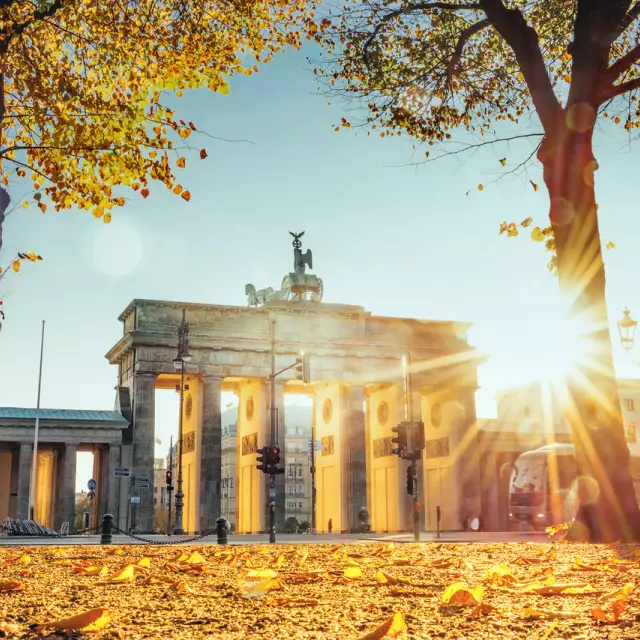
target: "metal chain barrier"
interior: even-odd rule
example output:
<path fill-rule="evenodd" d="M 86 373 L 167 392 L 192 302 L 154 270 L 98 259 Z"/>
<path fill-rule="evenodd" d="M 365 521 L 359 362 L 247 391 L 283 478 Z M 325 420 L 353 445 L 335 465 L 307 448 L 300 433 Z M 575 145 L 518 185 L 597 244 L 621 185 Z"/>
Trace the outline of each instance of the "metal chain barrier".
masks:
<path fill-rule="evenodd" d="M 152 545 L 177 545 L 192 542 L 203 539 L 208 536 L 216 534 L 216 530 L 206 531 L 205 533 L 194 536 L 184 540 L 176 541 L 167 541 L 151 540 L 122 530 L 116 526 L 114 526 L 113 531 L 144 543 Z"/>

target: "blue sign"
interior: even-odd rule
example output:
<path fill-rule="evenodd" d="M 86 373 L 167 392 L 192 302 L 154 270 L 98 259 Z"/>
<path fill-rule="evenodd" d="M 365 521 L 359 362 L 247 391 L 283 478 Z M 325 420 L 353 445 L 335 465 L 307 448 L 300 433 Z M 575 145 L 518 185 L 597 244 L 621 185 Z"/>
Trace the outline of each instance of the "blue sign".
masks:
<path fill-rule="evenodd" d="M 96 480 L 94 479 L 90 479 L 87 484 L 87 486 L 90 491 L 94 491 L 96 487 Z"/>

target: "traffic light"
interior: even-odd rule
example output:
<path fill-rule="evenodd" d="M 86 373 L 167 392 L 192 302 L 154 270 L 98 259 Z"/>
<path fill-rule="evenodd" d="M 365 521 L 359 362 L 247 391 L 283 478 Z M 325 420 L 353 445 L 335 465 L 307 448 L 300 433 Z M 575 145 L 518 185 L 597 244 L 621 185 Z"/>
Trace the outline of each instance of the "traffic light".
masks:
<path fill-rule="evenodd" d="M 397 455 L 403 458 L 406 452 L 407 448 L 407 423 L 402 421 L 399 425 L 392 427 L 391 431 L 398 435 L 392 438 L 392 444 L 398 445 L 392 449 L 393 454 Z"/>
<path fill-rule="evenodd" d="M 267 466 L 267 447 L 261 448 L 257 450 L 258 457 L 257 458 L 257 469 L 264 473 L 268 473 Z"/>
<path fill-rule="evenodd" d="M 304 353 L 301 353 L 300 357 L 296 359 L 296 378 L 306 384 L 310 383 L 311 379 L 310 374 L 310 364 L 309 357 L 304 355 Z"/>
<path fill-rule="evenodd" d="M 413 495 L 414 486 L 413 467 L 409 466 L 406 471 L 406 486 L 407 494 Z"/>
<path fill-rule="evenodd" d="M 267 472 L 271 475 L 275 475 L 279 474 L 284 473 L 284 469 L 279 467 L 281 460 L 281 452 L 280 448 L 276 445 L 267 448 Z"/>
<path fill-rule="evenodd" d="M 425 447 L 425 440 L 424 423 L 421 421 L 417 421 L 408 423 L 409 430 L 408 445 L 409 450 L 406 457 L 412 460 L 419 460 L 422 456 L 422 451 Z"/>
<path fill-rule="evenodd" d="M 172 490 L 172 471 L 167 469 L 166 474 L 166 484 L 168 491 Z"/>

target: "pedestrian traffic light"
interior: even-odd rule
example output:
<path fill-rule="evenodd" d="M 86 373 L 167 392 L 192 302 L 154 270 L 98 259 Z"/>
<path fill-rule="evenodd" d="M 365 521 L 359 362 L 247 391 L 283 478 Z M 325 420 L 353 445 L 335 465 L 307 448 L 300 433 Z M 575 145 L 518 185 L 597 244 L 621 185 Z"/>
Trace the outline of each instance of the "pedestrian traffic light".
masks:
<path fill-rule="evenodd" d="M 166 485 L 168 490 L 172 490 L 172 471 L 167 469 L 166 474 Z"/>
<path fill-rule="evenodd" d="M 413 466 L 409 466 L 406 471 L 406 490 L 409 495 L 413 495 L 414 487 Z"/>
<path fill-rule="evenodd" d="M 264 473 L 268 473 L 267 466 L 267 447 L 261 448 L 257 450 L 258 457 L 257 458 L 257 469 Z"/>
<path fill-rule="evenodd" d="M 280 463 L 281 459 L 281 452 L 279 447 L 277 446 L 273 446 L 271 452 L 271 463 L 272 465 L 277 467 Z"/>
<path fill-rule="evenodd" d="M 304 355 L 304 353 L 301 353 L 299 358 L 296 359 L 296 378 L 306 384 L 310 383 L 311 380 L 310 375 L 310 364 L 309 357 Z"/>
<path fill-rule="evenodd" d="M 406 422 L 401 422 L 398 426 L 392 427 L 391 431 L 397 434 L 395 437 L 392 437 L 392 444 L 398 445 L 392 449 L 393 454 L 400 456 L 402 458 L 406 452 L 407 448 L 407 426 L 408 426 Z"/>
<path fill-rule="evenodd" d="M 284 469 L 279 467 L 281 460 L 281 450 L 277 445 L 273 445 L 273 446 L 266 448 L 267 454 L 267 472 L 271 475 L 275 475 L 279 474 L 284 473 Z"/>

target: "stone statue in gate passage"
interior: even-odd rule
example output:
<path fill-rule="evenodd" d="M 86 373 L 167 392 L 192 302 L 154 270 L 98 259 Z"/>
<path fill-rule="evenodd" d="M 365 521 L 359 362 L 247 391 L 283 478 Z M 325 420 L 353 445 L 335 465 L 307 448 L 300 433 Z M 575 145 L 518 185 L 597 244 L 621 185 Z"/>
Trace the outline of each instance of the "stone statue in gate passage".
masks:
<path fill-rule="evenodd" d="M 303 253 L 301 238 L 305 232 L 298 233 L 288 232 L 293 236 L 294 260 L 294 271 L 285 276 L 282 282 L 281 290 L 275 291 L 270 287 L 263 289 L 257 290 L 253 284 L 247 284 L 244 289 L 247 296 L 247 302 L 249 306 L 260 306 L 271 300 L 303 300 L 321 302 L 323 295 L 323 281 L 315 275 L 306 273 L 306 267 L 312 268 L 312 253 L 310 249 Z"/>

